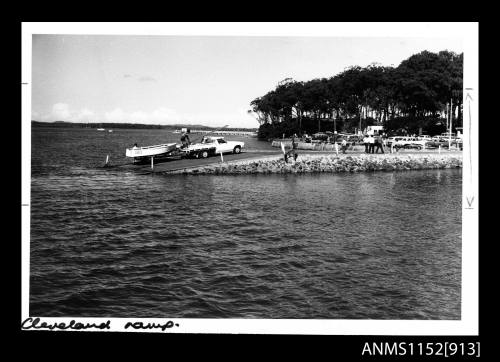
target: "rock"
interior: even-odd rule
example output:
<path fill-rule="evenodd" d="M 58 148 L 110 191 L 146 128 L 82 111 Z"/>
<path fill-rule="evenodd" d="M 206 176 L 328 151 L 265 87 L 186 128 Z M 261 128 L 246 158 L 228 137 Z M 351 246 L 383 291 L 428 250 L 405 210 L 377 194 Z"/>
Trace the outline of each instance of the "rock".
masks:
<path fill-rule="evenodd" d="M 330 173 L 345 172 L 412 170 L 446 168 L 458 168 L 462 167 L 462 159 L 455 156 L 451 157 L 446 155 L 436 156 L 427 156 L 423 157 L 404 155 L 396 156 L 376 155 L 378 156 L 361 154 L 356 156 L 338 157 L 334 155 L 307 155 L 294 162 L 293 160 L 286 164 L 283 159 L 262 160 L 247 162 L 249 163 L 214 165 L 189 169 L 185 169 L 172 172 L 178 174 L 213 174 L 217 175 L 232 174 L 251 174 L 260 173 L 264 174 L 275 173 L 313 173 L 326 172 Z"/>

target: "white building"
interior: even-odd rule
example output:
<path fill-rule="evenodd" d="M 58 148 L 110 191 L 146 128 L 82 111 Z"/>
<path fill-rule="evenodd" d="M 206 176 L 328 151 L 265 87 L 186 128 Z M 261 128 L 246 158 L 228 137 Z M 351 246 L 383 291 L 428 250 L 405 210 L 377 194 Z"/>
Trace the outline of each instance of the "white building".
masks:
<path fill-rule="evenodd" d="M 383 126 L 379 125 L 375 125 L 373 126 L 367 126 L 364 133 L 371 135 L 376 134 L 374 133 L 379 134 L 383 132 Z"/>

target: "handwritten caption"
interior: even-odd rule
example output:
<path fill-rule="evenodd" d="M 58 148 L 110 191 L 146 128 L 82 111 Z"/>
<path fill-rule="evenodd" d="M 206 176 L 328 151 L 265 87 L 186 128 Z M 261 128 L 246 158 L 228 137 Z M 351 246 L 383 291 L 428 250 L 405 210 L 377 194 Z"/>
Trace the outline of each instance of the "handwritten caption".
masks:
<path fill-rule="evenodd" d="M 41 318 L 33 318 L 29 317 L 24 320 L 21 325 L 22 330 L 112 330 L 111 320 L 99 323 L 90 323 L 86 322 L 84 323 L 73 320 L 66 322 L 55 322 L 51 323 L 41 320 Z M 157 323 L 151 322 L 145 323 L 141 321 L 129 321 L 122 325 L 120 329 L 133 331 L 134 330 L 138 331 L 155 330 L 164 332 L 175 327 L 179 327 L 179 324 L 170 320 L 164 323 Z M 113 330 L 117 330 L 114 327 Z"/>

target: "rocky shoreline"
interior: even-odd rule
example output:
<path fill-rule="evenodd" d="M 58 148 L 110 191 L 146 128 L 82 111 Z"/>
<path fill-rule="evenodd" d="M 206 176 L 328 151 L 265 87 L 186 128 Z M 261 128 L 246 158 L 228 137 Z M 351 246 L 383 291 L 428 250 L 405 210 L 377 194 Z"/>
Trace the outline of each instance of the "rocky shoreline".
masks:
<path fill-rule="evenodd" d="M 395 171 L 431 169 L 462 168 L 462 154 L 411 154 L 407 155 L 393 154 L 365 155 L 367 154 L 338 156 L 334 154 L 318 155 L 302 154 L 295 162 L 291 160 L 286 164 L 282 156 L 272 156 L 265 158 L 253 159 L 206 165 L 198 167 L 182 169 L 168 172 L 168 174 L 185 174 L 200 175 L 213 174 L 217 175 L 250 174 L 305 173 L 327 173 L 350 172 Z"/>

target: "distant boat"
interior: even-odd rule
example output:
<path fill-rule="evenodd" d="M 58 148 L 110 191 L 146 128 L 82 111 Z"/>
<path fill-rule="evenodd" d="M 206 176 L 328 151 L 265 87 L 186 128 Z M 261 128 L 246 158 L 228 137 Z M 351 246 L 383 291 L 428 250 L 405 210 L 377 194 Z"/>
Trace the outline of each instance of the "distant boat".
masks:
<path fill-rule="evenodd" d="M 181 130 L 174 130 L 173 133 L 177 134 L 181 133 Z"/>
<path fill-rule="evenodd" d="M 112 130 L 108 130 L 109 133 L 110 131 L 110 133 L 114 131 Z"/>
<path fill-rule="evenodd" d="M 105 129 L 103 128 L 97 128 L 97 131 L 105 131 Z"/>

